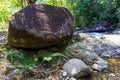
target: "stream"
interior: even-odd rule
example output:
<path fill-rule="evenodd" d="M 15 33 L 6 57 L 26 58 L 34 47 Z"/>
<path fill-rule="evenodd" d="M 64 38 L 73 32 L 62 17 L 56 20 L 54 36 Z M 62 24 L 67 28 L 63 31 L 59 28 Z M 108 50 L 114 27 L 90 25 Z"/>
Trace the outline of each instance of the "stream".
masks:
<path fill-rule="evenodd" d="M 94 80 L 96 80 L 100 78 L 101 76 L 103 79 L 104 80 L 116 80 L 120 80 L 120 58 L 109 58 L 108 60 L 108 58 L 104 60 L 108 61 L 109 65 L 109 69 L 111 73 L 109 75 L 108 73 L 107 79 L 105 77 L 105 73 L 102 73 L 99 77 L 98 74 L 95 78 L 94 76 Z M 86 33 L 88 34 L 95 37 L 95 38 L 99 39 L 103 38 L 101 39 L 105 39 L 112 44 L 117 46 L 120 47 L 120 34 L 108 33 L 97 33 L 93 32 L 95 33 Z"/>
<path fill-rule="evenodd" d="M 94 72 L 92 79 L 89 80 L 120 80 L 120 34 L 104 32 L 86 32 L 83 30 L 76 30 L 75 32 L 74 30 L 74 35 L 79 34 L 79 36 L 82 36 L 79 38 L 84 38 L 84 40 L 82 41 L 86 41 L 81 43 L 83 43 L 83 44 L 91 47 L 92 46 L 93 48 L 92 49 L 90 48 L 92 51 L 93 49 L 97 51 L 96 54 L 97 52 L 101 52 L 101 54 L 105 55 L 103 56 L 100 55 L 100 57 L 101 57 L 109 63 L 109 65 L 108 70 L 106 70 L 102 72 Z M 95 38 L 95 40 L 90 38 L 90 40 L 88 36 L 93 37 L 91 38 Z M 117 53 L 117 57 L 111 55 L 114 54 L 116 55 Z M 104 45 L 103 43 L 108 46 L 103 46 L 105 47 L 101 46 Z M 106 58 L 106 55 L 110 55 L 108 56 Z M 93 47 L 94 45 L 95 47 Z M 98 44 L 95 44 L 96 43 Z"/>
<path fill-rule="evenodd" d="M 120 34 L 108 33 L 100 33 L 94 32 L 92 33 L 86 33 L 88 34 L 95 37 L 95 38 L 99 39 L 103 38 L 114 44 L 118 46 L 120 46 Z"/>

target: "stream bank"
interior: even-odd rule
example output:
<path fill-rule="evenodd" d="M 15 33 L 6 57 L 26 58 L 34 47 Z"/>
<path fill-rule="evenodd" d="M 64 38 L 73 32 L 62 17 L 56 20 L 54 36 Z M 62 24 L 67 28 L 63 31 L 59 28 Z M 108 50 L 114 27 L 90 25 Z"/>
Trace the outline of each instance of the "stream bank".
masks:
<path fill-rule="evenodd" d="M 119 80 L 120 78 L 120 55 L 119 49 L 120 51 L 120 46 L 118 44 L 119 42 L 118 37 L 116 37 L 118 41 L 114 41 L 118 43 L 114 43 L 109 40 L 109 36 L 107 39 L 106 34 L 103 37 L 103 34 L 100 34 L 100 36 L 92 33 L 79 33 L 76 38 L 80 43 L 82 45 L 81 47 L 85 49 L 80 49 L 81 53 L 84 53 L 84 50 L 91 54 L 94 53 L 101 57 L 108 62 L 109 65 L 107 69 L 103 70 L 102 72 L 96 71 L 95 70 L 92 74 L 92 77 L 88 78 L 89 77 L 85 78 L 79 80 Z M 43 67 L 37 68 L 37 72 L 36 69 L 31 69 L 19 70 L 14 67 L 9 60 L 4 60 L 4 56 L 5 56 L 0 50 L 0 79 L 3 80 L 23 80 L 27 79 L 34 80 L 60 80 L 61 77 L 63 79 L 62 73 L 61 75 L 62 69 L 63 64 L 58 67 L 60 68 L 53 67 L 55 68 L 49 67 L 50 68 Z M 0 43 L 1 48 L 6 48 L 6 42 L 7 32 L 0 32 L 2 33 L 0 37 L 1 45 Z M 68 61 L 66 59 L 65 61 L 61 63 L 64 63 Z M 114 35 L 113 34 L 109 34 L 108 36 Z M 43 75 L 43 78 L 40 78 L 41 75 Z M 114 40 L 112 37 L 111 40 Z M 45 73 L 49 73 L 50 74 L 45 74 Z M 74 49 L 72 50 L 77 50 L 75 49 Z M 30 74 L 33 73 L 35 74 Z M 119 37 L 119 34 L 118 35 Z M 106 55 L 103 55 L 104 54 Z"/>

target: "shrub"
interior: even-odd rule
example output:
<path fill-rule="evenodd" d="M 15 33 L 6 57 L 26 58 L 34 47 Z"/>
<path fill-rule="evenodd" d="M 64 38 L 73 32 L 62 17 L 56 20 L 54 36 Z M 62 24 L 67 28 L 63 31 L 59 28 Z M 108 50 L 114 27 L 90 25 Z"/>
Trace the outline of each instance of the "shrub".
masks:
<path fill-rule="evenodd" d="M 52 64 L 56 64 L 57 65 L 61 58 L 66 57 L 61 53 L 55 52 L 51 52 L 48 54 L 45 53 L 47 52 L 44 53 L 40 51 L 38 53 L 34 54 L 30 53 L 29 54 L 13 49 L 9 50 L 2 50 L 2 51 L 4 54 L 5 55 L 4 60 L 8 59 L 16 68 L 21 69 L 31 68 L 35 67 L 40 64 L 45 64 L 46 63 L 52 65 Z"/>
<path fill-rule="evenodd" d="M 89 26 L 93 24 L 97 21 L 101 20 L 105 20 L 110 22 L 112 22 L 110 23 L 114 25 L 118 23 L 118 20 L 120 20 L 119 18 L 119 14 L 120 2 L 119 0 L 66 0 L 66 6 L 72 13 L 74 17 L 75 22 L 75 26 L 81 26 L 79 27 Z M 116 14 L 117 11 L 117 16 Z"/>
<path fill-rule="evenodd" d="M 64 2 L 64 0 L 42 0 L 41 3 L 47 4 L 55 6 L 63 6 Z"/>
<path fill-rule="evenodd" d="M 94 5 L 92 5 L 96 3 L 95 2 L 91 0 L 68 0 L 70 1 L 66 0 L 66 6 L 72 13 L 74 17 L 75 22 L 75 26 L 82 26 L 80 27 L 85 26 L 92 24 L 95 20 L 96 22 L 96 16 L 97 16 L 94 9 Z"/>
<path fill-rule="evenodd" d="M 118 25 L 120 28 L 120 6 L 117 10 L 116 14 L 118 19 L 119 19 Z"/>
<path fill-rule="evenodd" d="M 0 10 L 0 25 L 6 24 L 9 20 L 11 14 L 10 5 L 10 1 L 6 0 L 1 0 L 0 3 L 0 7 L 1 5 Z"/>

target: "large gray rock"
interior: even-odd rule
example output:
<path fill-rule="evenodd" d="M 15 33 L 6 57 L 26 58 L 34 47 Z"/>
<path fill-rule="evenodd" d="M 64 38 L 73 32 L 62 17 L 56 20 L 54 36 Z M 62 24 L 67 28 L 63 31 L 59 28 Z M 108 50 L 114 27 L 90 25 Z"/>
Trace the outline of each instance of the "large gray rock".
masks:
<path fill-rule="evenodd" d="M 87 48 L 88 47 L 82 44 L 80 43 L 82 42 L 76 42 L 76 43 L 69 45 L 66 49 L 66 53 L 67 57 L 72 58 L 77 58 L 83 60 L 85 63 L 90 64 L 95 64 L 93 63 L 99 59 L 99 58 L 97 54 L 93 52 L 88 50 Z"/>
<path fill-rule="evenodd" d="M 69 60 L 68 62 L 63 65 L 63 70 L 67 72 L 67 76 L 72 76 L 76 78 L 79 78 L 84 77 L 92 74 L 90 73 L 92 72 L 90 68 L 88 68 L 90 67 L 86 65 L 82 60 L 74 58 L 74 59 Z"/>
<path fill-rule="evenodd" d="M 71 37 L 73 33 L 73 18 L 71 14 L 67 9 L 63 7 L 59 7 L 53 6 L 42 4 L 32 4 L 30 5 L 16 13 L 12 16 L 9 22 L 9 29 L 8 38 L 8 42 L 11 46 L 19 48 L 42 48 L 49 47 L 54 45 L 58 45 L 65 44 L 62 42 L 68 42 L 68 41 Z"/>

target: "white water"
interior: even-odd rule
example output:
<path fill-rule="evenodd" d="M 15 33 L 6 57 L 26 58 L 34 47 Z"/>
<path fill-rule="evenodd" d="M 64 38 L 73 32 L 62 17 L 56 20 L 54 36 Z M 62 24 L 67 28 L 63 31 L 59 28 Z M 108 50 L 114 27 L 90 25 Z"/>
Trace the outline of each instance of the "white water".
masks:
<path fill-rule="evenodd" d="M 97 38 L 98 39 L 102 38 L 101 37 L 106 39 L 107 40 L 108 40 L 113 43 L 119 46 L 120 46 L 120 34 L 113 34 L 101 33 L 86 33 Z"/>

